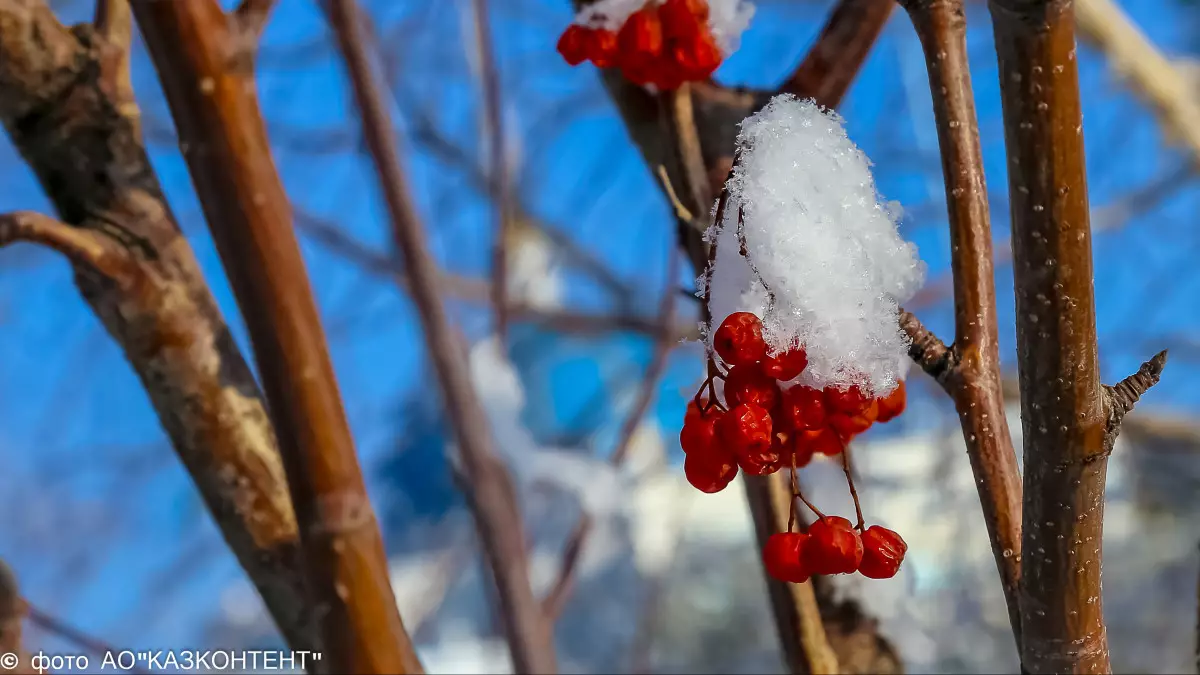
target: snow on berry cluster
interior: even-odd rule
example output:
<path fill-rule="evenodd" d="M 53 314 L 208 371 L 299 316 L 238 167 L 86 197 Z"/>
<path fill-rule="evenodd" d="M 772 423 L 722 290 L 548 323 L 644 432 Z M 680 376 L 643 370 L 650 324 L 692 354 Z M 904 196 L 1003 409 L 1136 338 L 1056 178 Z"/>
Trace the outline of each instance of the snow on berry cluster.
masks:
<path fill-rule="evenodd" d="M 739 0 L 600 0 L 584 7 L 559 39 L 557 50 L 572 67 L 588 60 L 600 68 L 618 67 L 626 79 L 641 86 L 651 85 L 660 90 L 674 90 L 684 82 L 708 79 L 728 54 L 735 50 L 739 39 L 753 13 L 753 6 Z"/>
<path fill-rule="evenodd" d="M 908 548 L 899 534 L 878 525 L 866 527 L 850 469 L 849 442 L 874 424 L 895 419 L 906 407 L 907 338 L 899 328 L 899 304 L 912 296 L 923 282 L 924 268 L 913 245 L 898 236 L 897 209 L 880 203 L 865 155 L 848 139 L 840 117 L 809 102 L 782 95 L 742 124 L 734 170 L 718 205 L 707 238 L 712 247 L 709 267 L 699 281 L 713 322 L 704 330 L 708 346 L 707 376 L 689 407 L 680 435 L 686 480 L 704 493 L 720 492 L 740 473 L 761 476 L 789 469 L 793 496 L 788 528 L 769 537 L 762 555 L 767 572 L 780 581 L 802 583 L 813 575 L 859 573 L 871 579 L 895 576 Z M 818 456 L 840 457 L 858 521 L 824 514 L 801 494 L 796 473 Z M 807 531 L 795 532 L 797 500 L 817 516 Z"/>
<path fill-rule="evenodd" d="M 914 245 L 901 239 L 897 229 L 898 206 L 880 203 L 867 156 L 848 138 L 841 117 L 809 101 L 782 94 L 742 123 L 738 141 L 738 160 L 728 185 L 728 204 L 707 237 L 716 246 L 716 258 L 699 283 L 708 290 L 714 322 L 739 309 L 762 316 L 765 340 L 773 352 L 804 344 L 809 362 L 803 383 L 817 387 L 858 385 L 871 394 L 887 394 L 906 373 L 908 340 L 898 327 L 898 306 L 912 297 L 923 282 L 925 270 Z"/>

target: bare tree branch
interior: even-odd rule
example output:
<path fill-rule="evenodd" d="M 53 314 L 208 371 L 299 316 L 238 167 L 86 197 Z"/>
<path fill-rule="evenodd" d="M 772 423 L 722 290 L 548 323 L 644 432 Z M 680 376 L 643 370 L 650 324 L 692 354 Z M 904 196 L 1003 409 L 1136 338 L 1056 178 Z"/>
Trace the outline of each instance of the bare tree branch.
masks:
<path fill-rule="evenodd" d="M 977 120 L 966 43 L 965 7 L 962 0 L 902 0 L 924 49 L 941 152 L 949 219 L 956 330 L 954 346 L 937 360 L 944 369 L 937 378 L 956 405 L 1002 585 L 1016 642 L 1020 644 L 1021 623 L 1018 592 L 1021 554 L 1021 485 L 1016 456 L 1007 422 L 1002 389 L 990 219 Z"/>
<path fill-rule="evenodd" d="M 894 0 L 839 0 L 831 13 L 815 42 L 797 68 L 780 87 L 780 92 L 815 98 L 819 101 L 839 100 L 849 88 L 889 18 L 895 5 Z"/>
<path fill-rule="evenodd" d="M 394 601 L 381 533 L 366 491 L 311 288 L 291 221 L 291 209 L 273 161 L 254 90 L 253 72 L 229 61 L 228 56 L 240 37 L 215 1 L 195 0 L 188 2 L 139 2 L 133 7 L 183 142 L 189 144 L 184 154 L 211 231 L 246 322 L 265 389 L 298 522 L 310 587 L 323 612 L 320 622 L 324 656 L 321 667 L 344 672 L 418 673 L 423 672 Z"/>
<path fill-rule="evenodd" d="M 428 251 L 424 233 L 409 198 L 395 139 L 381 88 L 365 52 L 366 41 L 357 2 L 344 0 L 323 5 L 348 68 L 354 96 L 363 120 L 363 134 L 381 183 L 397 246 L 403 258 L 431 360 L 436 370 L 463 460 L 469 496 L 479 533 L 497 585 L 515 671 L 553 674 L 557 669 L 551 625 L 539 608 L 529 582 L 523 524 L 511 476 L 494 451 L 486 416 L 471 383 L 461 337 L 452 326 L 437 291 L 437 268 Z"/>
<path fill-rule="evenodd" d="M 1109 672 L 1111 668 L 1101 598 L 1101 548 L 1107 456 L 1105 450 L 1108 412 L 1098 364 L 1091 241 L 1072 0 L 991 0 L 1008 158 L 1017 324 L 1017 348 L 1024 433 L 1024 480 L 1023 549 L 1039 553 L 1022 557 L 1020 593 L 1022 665 L 1030 673 Z"/>
<path fill-rule="evenodd" d="M 135 369 L 168 436 L 235 556 L 247 572 L 289 645 L 296 650 L 321 651 L 301 565 L 296 523 L 274 437 L 258 387 L 217 307 L 202 273 L 167 204 L 132 119 L 122 113 L 107 84 L 117 67 L 106 55 L 89 25 L 66 29 L 39 0 L 0 0 L 0 122 L 39 180 L 64 223 L 107 243 L 102 247 L 121 252 L 136 268 L 132 283 L 119 283 L 77 267 L 76 282 L 83 296 Z M 69 242 L 62 229 L 44 224 L 42 242 Z M 95 243 L 80 242 L 77 260 L 94 260 Z"/>

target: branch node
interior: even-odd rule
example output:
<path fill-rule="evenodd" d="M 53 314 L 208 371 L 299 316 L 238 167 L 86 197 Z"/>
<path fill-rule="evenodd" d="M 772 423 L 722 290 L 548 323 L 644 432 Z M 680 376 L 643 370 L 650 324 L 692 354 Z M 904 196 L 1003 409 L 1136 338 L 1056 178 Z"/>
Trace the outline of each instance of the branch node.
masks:
<path fill-rule="evenodd" d="M 19 211 L 0 215 L 0 248 L 16 242 L 39 244 L 64 255 L 76 268 L 100 274 L 112 280 L 124 277 L 132 260 L 123 252 L 110 244 L 95 232 L 75 227 L 36 212 Z"/>
<path fill-rule="evenodd" d="M 1143 395 L 1159 381 L 1166 364 L 1168 354 L 1167 350 L 1163 350 L 1142 364 L 1138 371 L 1123 379 L 1114 385 L 1103 385 L 1109 413 L 1106 431 L 1105 455 L 1109 454 L 1119 432 L 1124 416 L 1131 411 Z"/>
<path fill-rule="evenodd" d="M 951 377 L 957 370 L 959 360 L 957 351 L 953 345 L 948 346 L 930 330 L 911 312 L 901 309 L 899 322 L 902 330 L 911 340 L 909 355 L 923 370 L 940 384 L 944 386 L 949 382 Z"/>

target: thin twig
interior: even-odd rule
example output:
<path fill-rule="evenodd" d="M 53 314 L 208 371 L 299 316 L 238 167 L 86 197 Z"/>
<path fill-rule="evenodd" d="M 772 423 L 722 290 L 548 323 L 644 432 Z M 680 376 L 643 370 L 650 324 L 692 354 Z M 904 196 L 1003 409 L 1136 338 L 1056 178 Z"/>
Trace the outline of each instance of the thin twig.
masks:
<path fill-rule="evenodd" d="M 670 328 L 674 319 L 674 309 L 677 295 L 673 289 L 679 273 L 679 256 L 674 246 L 668 248 L 667 281 L 659 305 L 660 324 L 655 344 L 655 349 L 651 362 L 646 370 L 636 398 L 622 424 L 614 451 L 610 457 L 610 463 L 615 467 L 619 467 L 625 462 L 636 432 L 655 397 L 657 386 L 666 368 L 671 351 L 676 343 L 672 336 Z M 556 579 L 542 604 L 547 615 L 553 619 L 559 616 L 574 581 L 580 556 L 592 526 L 591 517 L 585 513 L 577 523 L 566 543 Z"/>
<path fill-rule="evenodd" d="M 950 229 L 955 315 L 955 341 L 952 348 L 942 351 L 927 330 L 914 336 L 911 354 L 933 375 L 955 402 L 1004 594 L 1015 641 L 1020 645 L 1021 623 L 1018 592 L 1021 554 L 1021 482 L 1002 393 L 990 218 L 966 43 L 965 7 L 962 0 L 902 0 L 924 49 L 941 154 Z"/>
<path fill-rule="evenodd" d="M 796 69 L 781 86 L 779 91 L 816 99 L 819 104 L 833 108 L 853 81 L 891 14 L 895 4 L 894 0 L 839 0 L 826 22 L 814 44 Z"/>
<path fill-rule="evenodd" d="M 40 609 L 28 601 L 24 599 L 25 614 L 29 621 L 43 630 L 58 637 L 80 649 L 98 657 L 120 654 L 124 651 L 108 642 L 90 635 L 57 618 L 51 614 Z M 130 673 L 143 673 L 148 672 L 141 669 L 134 667 L 125 670 Z"/>
<path fill-rule="evenodd" d="M 428 250 L 425 235 L 411 201 L 382 87 L 369 61 L 359 7 L 353 0 L 329 0 L 323 4 L 348 70 L 355 100 L 360 111 L 365 142 L 378 175 L 397 248 L 403 258 L 430 358 L 436 370 L 449 417 L 458 442 L 476 524 L 496 584 L 515 672 L 555 673 L 557 669 L 551 628 L 534 596 L 529 581 L 524 528 L 513 483 L 507 468 L 495 453 L 485 412 L 473 388 L 461 336 L 453 327 L 437 290 L 438 269 Z"/>
<path fill-rule="evenodd" d="M 512 237 L 510 195 L 510 184 L 506 146 L 500 76 L 496 61 L 488 12 L 488 0 L 472 0 L 477 55 L 479 60 L 481 85 L 483 90 L 485 135 L 489 142 L 490 171 L 489 184 L 496 220 L 492 256 L 492 290 L 496 332 L 503 345 L 506 341 L 509 315 L 508 272 L 508 252 Z"/>

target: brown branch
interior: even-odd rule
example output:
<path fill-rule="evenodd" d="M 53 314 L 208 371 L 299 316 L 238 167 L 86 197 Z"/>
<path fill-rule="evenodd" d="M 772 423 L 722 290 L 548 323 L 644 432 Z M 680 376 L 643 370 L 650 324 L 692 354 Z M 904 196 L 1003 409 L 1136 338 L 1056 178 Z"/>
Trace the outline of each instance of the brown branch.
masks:
<path fill-rule="evenodd" d="M 277 0 L 241 0 L 233 12 L 233 17 L 238 26 L 238 30 L 248 36 L 255 42 L 259 40 L 264 30 L 270 14 Z"/>
<path fill-rule="evenodd" d="M 130 261 L 132 283 L 117 283 L 76 266 L 76 282 L 81 294 L 125 354 L 140 379 L 162 425 L 229 546 L 259 592 L 289 646 L 295 650 L 321 651 L 303 574 L 295 519 L 274 438 L 257 385 L 220 312 L 193 254 L 171 213 L 132 120 L 122 112 L 108 85 L 115 67 L 89 26 L 63 27 L 44 3 L 33 0 L 0 0 L 0 122 L 39 180 L 63 222 L 92 236 Z M 83 259 L 91 259 L 92 244 L 87 242 Z M 65 241 L 61 228 L 46 229 Z"/>
<path fill-rule="evenodd" d="M 320 624 L 325 667 L 348 672 L 414 673 L 422 670 L 393 599 L 381 533 L 366 491 L 311 288 L 292 224 L 290 205 L 274 165 L 254 90 L 253 72 L 229 62 L 230 48 L 239 38 L 226 15 L 213 0 L 194 0 L 187 2 L 137 2 L 133 9 L 181 136 L 185 158 L 215 242 L 248 328 L 275 428 L 299 528 L 311 590 L 322 609 Z"/>
<path fill-rule="evenodd" d="M 19 592 L 19 588 L 15 573 L 8 564 L 0 559 L 0 652 L 7 656 L 16 655 L 18 667 L 22 662 L 28 663 L 28 659 L 23 647 L 22 630 L 22 622 L 25 612 L 25 606 Z M 3 667 L 10 672 L 16 670 L 6 662 Z"/>
<path fill-rule="evenodd" d="M 1009 173 L 1017 328 L 1017 348 L 1024 433 L 1024 480 L 1023 549 L 1039 553 L 1022 557 L 1020 593 L 1022 665 L 1030 673 L 1109 672 L 1110 664 L 1101 593 L 1101 546 L 1107 457 L 1105 453 L 1106 399 L 1099 375 L 1087 187 L 1072 2 L 1068 0 L 992 0 L 991 5 L 998 61 Z"/>
<path fill-rule="evenodd" d="M 18 242 L 38 244 L 60 253 L 82 272 L 100 275 L 105 281 L 126 284 L 133 282 L 135 263 L 126 249 L 115 245 L 113 241 L 95 232 L 71 226 L 44 215 L 33 212 L 16 212 L 0 215 L 0 248 Z"/>
<path fill-rule="evenodd" d="M 133 35 L 132 18 L 129 0 L 96 0 L 93 25 L 101 55 L 105 62 L 105 75 L 101 80 L 120 114 L 126 118 L 134 128 L 136 133 L 140 132 L 141 113 L 133 91 L 130 59 Z"/>
<path fill-rule="evenodd" d="M 1018 646 L 1021 642 L 1021 617 L 1019 606 L 1021 543 L 1021 480 L 1004 405 L 1002 388 L 990 218 L 966 43 L 965 9 L 963 0 L 902 0 L 924 49 L 941 152 L 949 220 L 955 315 L 955 340 L 946 369 L 938 380 L 955 402 L 1009 614 L 1010 624 Z"/>
<path fill-rule="evenodd" d="M 508 252 L 512 237 L 512 210 L 510 204 L 510 185 L 503 119 L 501 86 L 492 39 L 487 0 L 473 0 L 472 4 L 477 52 L 484 103 L 484 118 L 490 158 L 489 186 L 496 218 L 492 257 L 492 290 L 496 332 L 503 345 L 506 341 L 509 316 L 508 271 Z"/>
<path fill-rule="evenodd" d="M 815 42 L 797 68 L 780 87 L 779 92 L 814 98 L 821 104 L 830 107 L 835 107 L 854 80 L 891 15 L 895 2 L 891 0 L 839 0 Z"/>
<path fill-rule="evenodd" d="M 551 626 L 542 613 L 530 586 L 522 520 L 511 476 L 494 451 L 486 417 L 471 382 L 460 335 L 453 329 L 437 290 L 437 267 L 428 251 L 425 235 L 409 197 L 397 147 L 398 143 L 388 115 L 383 91 L 367 57 L 365 38 L 358 6 L 351 0 L 323 4 L 347 67 L 368 150 L 378 173 L 398 250 L 404 259 L 427 348 L 439 378 L 448 413 L 458 441 L 476 525 L 496 583 L 515 671 L 552 674 L 557 670 Z"/>

